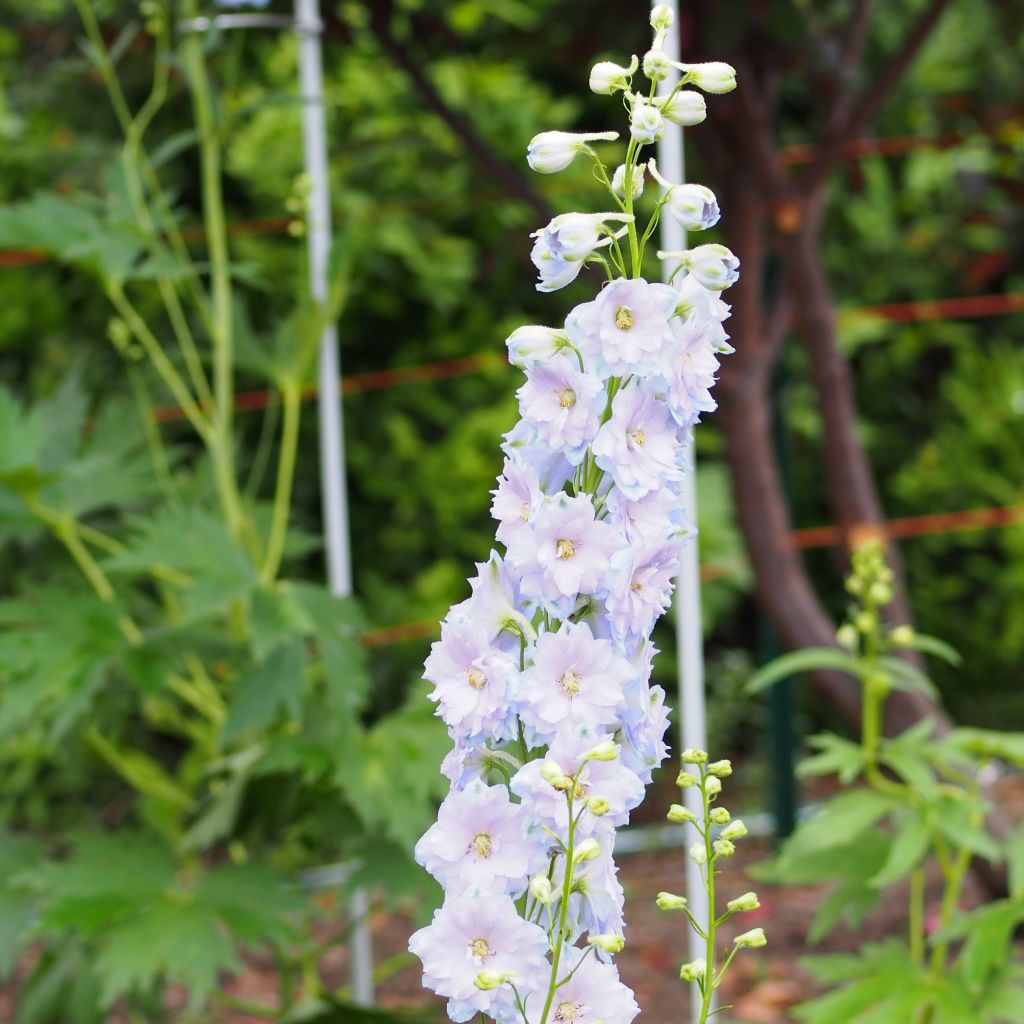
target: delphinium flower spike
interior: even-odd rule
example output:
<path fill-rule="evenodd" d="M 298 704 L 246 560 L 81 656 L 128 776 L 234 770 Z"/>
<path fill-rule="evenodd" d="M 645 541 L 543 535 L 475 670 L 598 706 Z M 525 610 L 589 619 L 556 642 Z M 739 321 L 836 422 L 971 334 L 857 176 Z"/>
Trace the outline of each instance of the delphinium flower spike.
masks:
<path fill-rule="evenodd" d="M 425 665 L 425 677 L 455 746 L 441 768 L 452 785 L 437 820 L 416 847 L 416 857 L 445 888 L 444 905 L 409 944 L 423 962 L 425 986 L 447 999 L 449 1017 L 459 1023 L 481 1014 L 502 1024 L 629 1024 L 640 1010 L 612 960 L 624 945 L 623 894 L 613 857 L 616 830 L 626 823 L 667 752 L 665 693 L 650 681 L 655 653 L 650 633 L 670 602 L 681 542 L 694 533 L 680 512 L 680 485 L 689 470 L 681 455 L 701 414 L 716 408 L 711 393 L 721 355 L 731 351 L 723 324 L 730 312 L 719 293 L 735 280 L 738 262 L 724 246 L 712 245 L 673 255 L 680 268 L 669 285 L 642 277 L 645 248 L 663 211 L 696 232 L 717 222 L 719 207 L 710 189 L 666 181 L 644 149 L 663 134 L 666 119 L 691 126 L 706 117 L 705 98 L 686 84 L 711 92 L 727 91 L 735 76 L 727 65 L 685 65 L 675 89 L 660 88 L 670 69 L 662 47 L 672 24 L 671 10 L 661 5 L 652 11 L 653 44 L 642 60 L 597 63 L 589 77 L 592 91 L 624 100 L 628 119 L 625 156 L 610 174 L 597 148 L 619 138 L 615 131 L 541 133 L 529 144 L 528 163 L 537 172 L 554 173 L 587 159 L 606 190 L 601 213 L 563 213 L 535 233 L 532 257 L 544 293 L 566 287 L 590 264 L 608 277 L 595 298 L 572 309 L 561 327 L 523 326 L 508 338 L 509 360 L 526 374 L 518 395 L 521 418 L 503 440 L 504 463 L 491 504 L 499 545 L 470 582 L 471 596 L 450 610 Z M 645 225 L 638 223 L 637 203 L 653 207 Z M 648 171 L 657 195 L 644 195 Z"/>

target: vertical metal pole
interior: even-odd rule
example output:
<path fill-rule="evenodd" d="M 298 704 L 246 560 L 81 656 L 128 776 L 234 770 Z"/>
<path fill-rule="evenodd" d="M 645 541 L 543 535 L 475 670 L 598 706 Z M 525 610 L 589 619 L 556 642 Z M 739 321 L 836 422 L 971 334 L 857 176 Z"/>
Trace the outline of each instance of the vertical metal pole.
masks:
<path fill-rule="evenodd" d="M 675 616 L 680 704 L 679 736 L 681 748 L 707 749 L 700 583 L 699 552 L 696 536 L 682 542 L 675 600 Z M 671 182 L 685 182 L 684 141 L 682 127 L 666 121 L 663 138 L 658 145 L 658 163 L 661 173 Z M 686 857 L 686 887 L 690 908 L 698 920 L 706 920 L 708 909 L 707 896 L 699 867 Z M 683 454 L 692 467 L 682 485 L 682 511 L 696 526 L 697 508 L 695 451 L 691 442 Z M 671 217 L 663 216 L 660 225 L 662 250 L 684 250 L 687 243 L 685 230 Z M 674 27 L 667 33 L 663 49 L 670 61 L 679 61 L 679 0 L 669 3 L 675 17 Z M 684 805 L 699 818 L 704 812 L 697 787 L 683 791 Z M 705 952 L 703 940 L 691 930 L 689 960 L 702 958 Z M 679 74 L 674 71 L 664 84 L 665 92 L 672 92 Z M 696 1023 L 700 1010 L 697 998 L 691 998 L 691 1017 Z M 665 274 L 670 274 L 674 267 L 666 261 Z"/>
<path fill-rule="evenodd" d="M 295 14 L 299 43 L 299 59 L 305 170 L 310 182 L 308 246 L 311 294 L 317 302 L 327 299 L 328 263 L 332 240 L 320 33 L 322 29 L 318 0 L 295 0 Z M 336 324 L 327 325 L 320 343 L 318 387 L 322 508 L 325 534 L 328 583 L 331 593 L 345 597 L 353 591 L 345 468 L 345 454 L 340 385 L 340 364 Z M 352 987 L 355 1001 L 363 1005 L 374 1002 L 372 943 L 368 924 L 369 900 L 366 891 L 355 892 L 349 906 L 353 923 L 350 944 Z"/>

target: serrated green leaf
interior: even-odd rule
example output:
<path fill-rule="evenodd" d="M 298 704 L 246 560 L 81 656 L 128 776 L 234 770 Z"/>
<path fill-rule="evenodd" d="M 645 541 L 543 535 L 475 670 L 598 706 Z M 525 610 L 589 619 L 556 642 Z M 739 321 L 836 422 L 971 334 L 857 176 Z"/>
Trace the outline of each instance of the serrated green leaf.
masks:
<path fill-rule="evenodd" d="M 751 694 L 760 692 L 783 679 L 803 672 L 826 669 L 843 671 L 859 678 L 863 671 L 863 665 L 859 660 L 837 648 L 819 647 L 817 648 L 806 648 L 784 655 L 768 664 L 756 673 L 748 682 L 745 687 L 746 692 Z"/>
<path fill-rule="evenodd" d="M 794 851 L 807 852 L 848 845 L 888 813 L 894 805 L 894 798 L 871 789 L 863 788 L 846 791 L 829 800 L 798 828 L 787 844 Z"/>
<path fill-rule="evenodd" d="M 1024 821 L 1008 835 L 1005 845 L 1006 855 L 1008 863 L 1009 891 L 1013 898 L 1024 900 Z"/>
<path fill-rule="evenodd" d="M 958 666 L 962 663 L 962 658 L 955 648 L 939 638 L 925 634 L 915 633 L 912 642 L 899 645 L 900 647 L 920 651 L 937 657 L 951 665 Z"/>
<path fill-rule="evenodd" d="M 199 1008 L 215 988 L 220 971 L 233 972 L 239 968 L 239 960 L 227 929 L 218 916 L 197 902 L 163 898 L 127 922 L 104 932 L 95 964 L 101 987 L 103 1003 L 108 1006 L 126 994 L 148 991 L 161 979 L 184 985 L 188 989 L 190 1007 Z"/>
<path fill-rule="evenodd" d="M 894 687 L 899 690 L 922 693 L 937 701 L 939 697 L 937 689 L 929 677 L 915 665 L 903 659 L 889 656 L 882 656 L 877 661 L 878 666 L 888 675 Z"/>
<path fill-rule="evenodd" d="M 926 800 L 932 800 L 938 791 L 938 780 L 929 762 L 924 755 L 909 747 L 904 746 L 897 742 L 883 744 L 879 756 L 880 761 L 899 775 L 906 783 Z"/>
<path fill-rule="evenodd" d="M 930 847 L 930 826 L 923 816 L 916 812 L 910 812 L 897 830 L 885 863 L 880 871 L 871 878 L 870 885 L 875 888 L 884 888 L 899 880 L 916 868 L 926 856 Z"/>
<path fill-rule="evenodd" d="M 965 799 L 961 800 L 943 799 L 936 805 L 935 824 L 947 839 L 957 848 L 965 849 L 994 863 L 1002 860 L 1003 852 L 999 843 L 985 830 L 984 821 L 985 805 L 977 804 Z"/>
<path fill-rule="evenodd" d="M 1001 900 L 989 904 L 968 913 L 962 922 L 966 937 L 957 965 L 958 970 L 962 971 L 965 982 L 974 991 L 978 991 L 987 981 L 992 973 L 1006 964 L 1013 952 L 1012 935 L 1015 928 L 1024 918 L 1024 903 L 1016 900 Z"/>
<path fill-rule="evenodd" d="M 954 750 L 970 756 L 977 760 L 1001 759 L 1008 761 L 1024 771 L 1024 732 L 1005 732 L 975 728 L 960 727 L 953 730 L 946 736 L 945 743 Z"/>
<path fill-rule="evenodd" d="M 802 760 L 797 768 L 797 775 L 802 778 L 831 774 L 836 774 L 841 782 L 846 785 L 853 781 L 863 770 L 864 762 L 863 748 L 858 744 L 832 734 L 823 734 L 811 738 L 808 742 L 818 753 Z"/>
<path fill-rule="evenodd" d="M 280 875 L 267 866 L 258 864 L 229 864 L 211 871 L 200 880 L 194 890 L 197 901 L 222 918 L 238 941 L 252 945 L 268 942 L 280 945 L 298 938 L 296 920 L 300 912 L 310 910 L 310 905 L 294 882 Z"/>
<path fill-rule="evenodd" d="M 271 652 L 266 660 L 238 679 L 234 685 L 234 692 L 223 729 L 223 738 L 228 742 L 247 729 L 263 729 L 270 725 L 281 712 L 286 713 L 292 721 L 300 717 L 305 681 L 305 648 L 301 639 L 295 639 Z"/>

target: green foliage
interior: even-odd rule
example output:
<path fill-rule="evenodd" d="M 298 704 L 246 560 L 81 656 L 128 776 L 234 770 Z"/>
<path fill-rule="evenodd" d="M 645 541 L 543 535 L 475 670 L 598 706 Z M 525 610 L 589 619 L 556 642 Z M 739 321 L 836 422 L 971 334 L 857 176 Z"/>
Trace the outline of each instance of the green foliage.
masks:
<path fill-rule="evenodd" d="M 905 627 L 884 626 L 880 611 L 892 598 L 891 575 L 878 544 L 870 543 L 856 549 L 847 589 L 855 600 L 837 638 L 844 649 L 807 650 L 778 659 L 753 678 L 752 687 L 763 688 L 795 671 L 823 667 L 848 671 L 861 685 L 863 729 L 859 744 L 827 733 L 811 741 L 816 753 L 801 765 L 803 775 L 836 774 L 846 789 L 827 799 L 786 841 L 775 858 L 758 869 L 759 876 L 790 885 L 828 882 L 832 887 L 817 909 L 807 938 L 818 943 L 842 922 L 855 928 L 883 898 L 892 899 L 892 887 L 909 880 L 908 939 L 863 946 L 859 953 L 813 957 L 805 963 L 815 979 L 831 991 L 797 1008 L 796 1019 L 811 1024 L 902 1024 L 906 1022 L 1011 1024 L 1024 1004 L 1024 970 L 1013 958 L 1013 932 L 1024 920 L 1023 829 L 1001 838 L 986 823 L 991 809 L 982 792 L 981 771 L 995 760 L 1024 769 L 1024 735 L 961 727 L 939 737 L 931 720 L 923 720 L 892 739 L 881 736 L 885 698 L 898 688 L 926 689 L 927 677 L 918 667 L 889 653 L 903 649 L 926 651 L 957 665 L 959 656 L 946 644 Z M 973 858 L 1011 865 L 1010 897 L 966 911 L 958 908 L 966 874 Z M 925 929 L 925 869 L 934 860 L 945 881 L 937 928 L 929 935 Z"/>

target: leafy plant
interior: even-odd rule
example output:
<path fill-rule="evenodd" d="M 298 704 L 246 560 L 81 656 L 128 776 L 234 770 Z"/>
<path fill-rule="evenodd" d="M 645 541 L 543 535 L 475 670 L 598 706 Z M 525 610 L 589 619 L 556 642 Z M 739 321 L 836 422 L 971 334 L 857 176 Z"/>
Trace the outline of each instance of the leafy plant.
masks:
<path fill-rule="evenodd" d="M 433 721 L 411 708 L 373 709 L 360 607 L 313 582 L 288 575 L 319 542 L 291 525 L 293 486 L 298 472 L 302 393 L 312 380 L 319 337 L 344 307 L 359 231 L 334 256 L 328 298 L 319 304 L 305 294 L 264 334 L 248 324 L 245 286 L 254 273 L 229 253 L 222 175 L 222 126 L 203 40 L 192 34 L 173 44 L 169 4 L 150 4 L 146 29 L 154 60 L 150 96 L 133 112 L 118 76 L 116 62 L 141 32 L 132 24 L 108 47 L 89 0 L 77 0 L 90 57 L 105 85 L 125 139 L 103 195 L 43 193 L 0 209 L 0 244 L 38 249 L 92 279 L 113 306 L 108 336 L 121 361 L 116 396 L 95 403 L 77 371 L 69 373 L 51 398 L 27 404 L 0 388 L 0 544 L 6 557 L 46 568 L 16 577 L 0 605 L 0 770 L 4 779 L 0 816 L 8 830 L 0 843 L 0 972 L 9 977 L 29 946 L 36 952 L 18 982 L 17 1024 L 105 1021 L 115 1005 L 151 1020 L 165 1016 L 165 993 L 172 984 L 187 989 L 190 1014 L 230 1000 L 219 980 L 240 968 L 244 949 L 267 948 L 279 967 L 277 1003 L 249 1010 L 277 1020 L 344 1014 L 344 992 L 329 992 L 317 969 L 321 954 L 340 937 L 299 884 L 302 869 L 334 860 L 351 860 L 350 876 L 364 886 L 399 879 L 406 849 L 431 813 L 437 777 L 416 767 L 442 757 Z M 248 452 L 233 417 L 239 373 L 269 386 L 281 415 L 276 468 L 270 488 L 260 487 L 274 423 L 256 452 Z M 206 251 L 195 259 L 186 244 L 174 196 L 161 179 L 172 153 L 180 162 L 198 156 Z M 186 138 L 164 138 L 156 155 L 147 136 L 185 82 L 196 125 Z M 177 406 L 181 418 L 166 426 L 155 414 L 156 403 Z M 385 786 L 398 758 L 406 786 Z M 299 183 L 296 232 L 303 231 L 304 190 Z"/>
<path fill-rule="evenodd" d="M 894 689 L 919 689 L 935 695 L 930 679 L 914 663 L 897 656 L 899 650 L 915 650 L 958 664 L 958 655 L 942 641 L 904 626 L 886 626 L 881 613 L 892 597 L 891 578 L 880 543 L 871 541 L 856 548 L 847 588 L 853 600 L 848 620 L 837 633 L 841 648 L 806 649 L 775 660 L 752 679 L 749 689 L 760 690 L 791 674 L 815 668 L 839 669 L 857 679 L 862 692 L 862 730 L 859 743 L 828 733 L 811 739 L 814 754 L 800 766 L 803 776 L 835 775 L 846 788 L 823 802 L 761 871 L 764 877 L 783 884 L 833 883 L 817 910 L 808 937 L 816 943 L 843 921 L 854 927 L 900 882 L 909 887 L 906 938 L 865 945 L 859 953 L 816 956 L 806 962 L 815 979 L 832 990 L 795 1010 L 798 1020 L 814 1024 L 1011 1024 L 1024 1014 L 1024 967 L 1012 957 L 1011 935 L 1024 920 L 1024 826 L 1004 839 L 986 823 L 992 806 L 984 795 L 983 771 L 995 760 L 1024 769 L 1024 735 L 960 727 L 941 737 L 928 719 L 889 739 L 882 732 L 886 699 Z M 960 908 L 965 879 L 973 858 L 1010 865 L 1010 896 L 973 909 Z M 942 889 L 937 920 L 931 929 L 925 912 L 927 869 L 935 863 L 942 876 Z"/>

